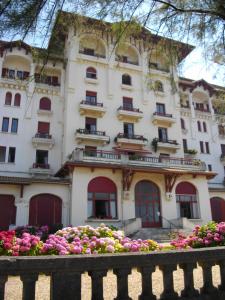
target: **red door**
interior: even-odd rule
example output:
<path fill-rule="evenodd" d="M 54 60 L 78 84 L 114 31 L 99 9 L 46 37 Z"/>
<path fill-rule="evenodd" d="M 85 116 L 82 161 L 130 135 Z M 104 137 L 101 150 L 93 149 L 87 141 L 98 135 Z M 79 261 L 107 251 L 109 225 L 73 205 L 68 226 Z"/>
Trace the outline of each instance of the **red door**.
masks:
<path fill-rule="evenodd" d="M 214 197 L 210 199 L 211 206 L 212 216 L 213 221 L 218 222 L 224 222 L 225 220 L 225 200 L 221 199 L 223 198 L 216 197 Z"/>
<path fill-rule="evenodd" d="M 15 201 L 15 199 L 13 195 L 0 195 L 0 230 L 8 230 L 10 224 L 15 224 L 16 222 L 16 207 L 14 203 Z"/>
<path fill-rule="evenodd" d="M 60 198 L 56 196 L 49 194 L 41 194 L 31 198 L 30 202 L 29 213 L 29 225 L 40 226 L 44 225 L 48 225 L 50 226 L 56 224 L 61 224 L 62 222 L 61 218 L 62 214 L 62 202 Z"/>
<path fill-rule="evenodd" d="M 138 182 L 135 187 L 135 207 L 136 217 L 138 217 L 142 219 L 142 227 L 161 227 L 160 208 L 160 195 L 159 188 L 152 182 L 143 180 L 143 181 Z"/>

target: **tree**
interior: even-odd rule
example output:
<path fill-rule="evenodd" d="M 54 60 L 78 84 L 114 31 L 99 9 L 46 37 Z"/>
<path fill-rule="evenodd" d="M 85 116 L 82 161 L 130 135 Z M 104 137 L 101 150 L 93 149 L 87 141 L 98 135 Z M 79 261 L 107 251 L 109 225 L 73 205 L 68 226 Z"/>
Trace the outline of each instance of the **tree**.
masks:
<path fill-rule="evenodd" d="M 50 32 L 57 14 L 57 10 L 63 9 L 103 19 L 108 19 L 111 21 L 123 22 L 128 20 L 124 26 L 117 25 L 120 31 L 118 36 L 122 37 L 134 21 L 156 33 L 175 39 L 181 40 L 185 42 L 198 43 L 204 46 L 206 57 L 222 65 L 225 63 L 225 4 L 224 0 L 156 0 L 54 0 L 25 0 L 21 1 L 11 0 L 3 0 L 0 4 L 0 37 L 4 37 L 6 32 L 11 34 L 11 37 L 19 34 L 23 39 L 30 34 L 34 35 L 40 32 L 43 40 L 45 40 Z"/>

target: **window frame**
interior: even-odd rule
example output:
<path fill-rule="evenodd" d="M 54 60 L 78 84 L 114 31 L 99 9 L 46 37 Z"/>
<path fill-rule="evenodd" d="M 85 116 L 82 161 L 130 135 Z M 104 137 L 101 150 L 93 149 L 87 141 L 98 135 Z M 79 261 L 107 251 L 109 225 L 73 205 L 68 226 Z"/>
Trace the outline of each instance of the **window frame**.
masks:
<path fill-rule="evenodd" d="M 8 163 L 15 163 L 16 151 L 16 147 L 9 147 L 8 156 Z M 10 158 L 12 155 L 13 159 L 11 160 Z M 9 153 L 12 151 L 14 151 L 14 153 Z"/>
<path fill-rule="evenodd" d="M 2 122 L 2 132 L 9 132 L 9 124 L 10 118 L 8 117 L 3 117 Z M 6 124 L 8 125 L 5 125 L 5 123 L 6 121 L 7 123 Z M 6 128 L 3 127 L 7 126 L 6 127 Z M 6 129 L 8 130 L 5 130 Z"/>
<path fill-rule="evenodd" d="M 19 119 L 17 118 L 12 118 L 11 127 L 11 133 L 15 133 L 14 134 L 18 132 L 18 127 Z M 14 130 L 15 123 L 16 125 L 15 129 Z"/>

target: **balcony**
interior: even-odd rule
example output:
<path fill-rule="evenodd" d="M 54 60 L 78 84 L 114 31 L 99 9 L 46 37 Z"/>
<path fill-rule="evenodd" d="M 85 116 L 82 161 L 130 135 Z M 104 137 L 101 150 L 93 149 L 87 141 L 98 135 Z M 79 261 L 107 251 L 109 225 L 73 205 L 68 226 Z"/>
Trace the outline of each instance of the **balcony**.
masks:
<path fill-rule="evenodd" d="M 79 109 L 81 115 L 84 115 L 92 117 L 103 117 L 104 113 L 105 115 L 106 110 L 103 106 L 103 103 L 93 102 L 83 100 L 80 104 Z"/>
<path fill-rule="evenodd" d="M 138 62 L 139 61 L 135 61 L 130 59 L 126 57 L 121 56 L 120 58 L 120 56 L 116 56 L 115 59 L 115 61 L 127 64 L 129 64 L 137 66 L 139 65 Z"/>
<path fill-rule="evenodd" d="M 106 136 L 105 131 L 96 131 L 85 129 L 77 129 L 76 134 L 75 132 L 75 137 L 78 143 L 86 143 L 87 141 L 96 143 L 97 144 L 104 145 L 110 143 L 110 137 L 108 136 Z"/>
<path fill-rule="evenodd" d="M 211 113 L 209 109 L 207 108 L 195 107 L 195 111 L 197 112 L 201 112 L 210 114 Z"/>
<path fill-rule="evenodd" d="M 225 163 L 225 154 L 221 154 L 220 161 L 224 163 Z"/>
<path fill-rule="evenodd" d="M 138 122 L 142 117 L 143 119 L 143 112 L 136 108 L 125 106 L 120 106 L 117 110 L 117 116 L 119 120 L 123 121 L 127 121 Z"/>
<path fill-rule="evenodd" d="M 48 85 L 51 86 L 55 87 L 59 87 L 60 85 L 59 81 L 58 76 L 48 76 L 42 75 L 38 73 L 35 73 L 35 83 L 40 84 Z"/>
<path fill-rule="evenodd" d="M 168 140 L 162 139 L 158 139 L 157 147 L 158 149 L 169 150 L 175 152 L 179 149 L 181 148 L 179 144 L 178 144 L 176 140 L 172 140 L 166 139 Z"/>
<path fill-rule="evenodd" d="M 141 135 L 130 134 L 124 133 L 119 133 L 115 139 L 115 141 L 120 147 L 123 146 L 128 146 L 130 145 L 137 146 L 142 148 L 143 146 L 147 145 L 148 140 Z"/>
<path fill-rule="evenodd" d="M 34 137 L 32 139 L 32 143 L 36 149 L 37 148 L 39 147 L 37 146 L 47 146 L 50 150 L 54 145 L 54 140 L 50 134 L 46 133 L 36 133 Z"/>
<path fill-rule="evenodd" d="M 103 54 L 101 54 L 94 52 L 96 51 L 91 51 L 81 50 L 80 48 L 79 53 L 81 54 L 94 57 L 98 58 L 102 58 L 104 59 L 107 57 Z"/>
<path fill-rule="evenodd" d="M 172 114 L 169 114 L 156 112 L 153 115 L 152 119 L 152 123 L 155 125 L 161 126 L 165 126 L 169 127 L 174 123 L 177 121 L 175 120 L 177 119 L 173 118 Z"/>
<path fill-rule="evenodd" d="M 30 169 L 30 173 L 33 174 L 43 174 L 50 175 L 52 171 L 51 172 L 50 165 L 46 163 L 33 163 L 32 167 Z"/>
<path fill-rule="evenodd" d="M 29 77 L 29 72 L 20 70 L 11 69 L 3 68 L 2 71 L 2 78 L 6 79 L 15 80 L 27 80 Z"/>
<path fill-rule="evenodd" d="M 177 169 L 184 170 L 192 170 L 205 171 L 206 167 L 205 163 L 197 159 L 180 158 L 162 157 L 146 156 L 142 154 L 129 155 L 125 153 L 121 154 L 117 152 L 112 151 L 94 150 L 87 150 L 78 148 L 72 152 L 72 161 L 90 162 L 90 163 L 94 162 L 102 164 L 124 165 L 125 164 L 131 167 L 137 167 L 152 168 L 150 167 L 157 168 Z"/>
<path fill-rule="evenodd" d="M 161 66 L 157 63 L 149 62 L 149 67 L 150 69 L 166 73 L 169 73 L 170 72 L 169 68 L 163 67 Z"/>

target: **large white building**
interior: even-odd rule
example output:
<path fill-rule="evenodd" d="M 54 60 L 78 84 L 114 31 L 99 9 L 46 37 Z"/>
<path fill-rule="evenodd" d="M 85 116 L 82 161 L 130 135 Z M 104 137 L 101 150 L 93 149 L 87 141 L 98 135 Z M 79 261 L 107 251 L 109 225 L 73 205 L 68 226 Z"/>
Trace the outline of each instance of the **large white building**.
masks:
<path fill-rule="evenodd" d="M 128 231 L 138 227 L 169 227 L 171 222 L 186 226 L 211 220 L 225 220 L 225 197 L 224 174 L 225 152 L 225 116 L 214 110 L 222 102 L 219 94 L 225 92 L 224 88 L 211 85 L 203 80 L 197 81 L 177 77 L 176 67 L 193 49 L 188 45 L 154 36 L 145 30 L 117 44 L 110 24 L 86 18 L 78 18 L 75 27 L 64 28 L 64 36 L 56 25 L 47 50 L 33 48 L 22 42 L 0 42 L 0 121 L 1 125 L 0 140 L 0 228 L 29 224 L 36 225 L 63 223 L 65 225 L 96 224 L 104 222 L 116 226 L 127 226 Z M 171 45 L 177 49 L 176 63 L 171 64 L 166 48 Z M 159 50 L 161 43 L 166 47 L 164 52 Z M 60 17 L 67 18 L 70 14 L 62 13 Z"/>

